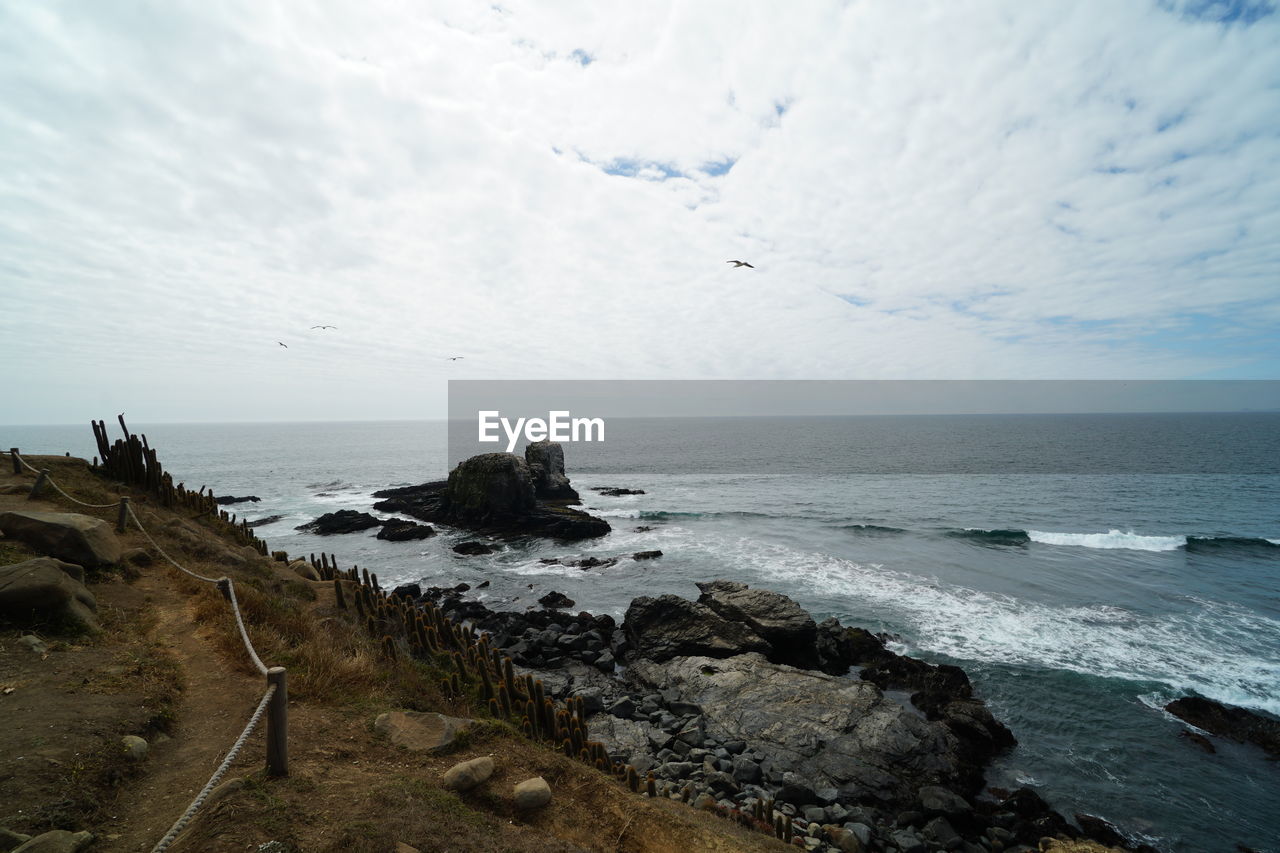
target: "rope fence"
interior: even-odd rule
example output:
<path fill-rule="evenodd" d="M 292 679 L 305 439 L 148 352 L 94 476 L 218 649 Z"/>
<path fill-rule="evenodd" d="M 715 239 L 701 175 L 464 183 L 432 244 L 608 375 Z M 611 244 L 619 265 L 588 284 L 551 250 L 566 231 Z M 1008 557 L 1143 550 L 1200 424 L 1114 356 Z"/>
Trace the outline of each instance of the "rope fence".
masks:
<path fill-rule="evenodd" d="M 245 649 L 255 667 L 267 679 L 268 687 L 252 716 L 220 765 L 183 814 L 154 848 L 152 853 L 161 853 L 169 847 L 195 815 L 236 758 L 263 715 L 267 713 L 267 773 L 271 776 L 288 776 L 287 724 L 287 679 L 284 667 L 266 667 L 251 643 L 235 594 L 233 581 L 229 577 L 211 578 L 188 569 L 167 553 L 151 535 L 133 509 L 129 497 L 125 496 L 111 504 L 95 504 L 82 501 L 70 495 L 59 486 L 47 469 L 38 469 L 20 455 L 19 448 L 10 448 L 14 474 L 21 474 L 24 467 L 38 476 L 27 498 L 36 500 L 47 485 L 76 505 L 96 509 L 119 508 L 116 529 L 121 534 L 126 528 L 127 520 L 131 520 L 149 543 L 169 564 L 191 578 L 214 585 L 228 602 Z M 95 434 L 101 447 L 105 447 L 105 426 L 95 422 Z M 146 456 L 158 470 L 154 451 L 146 447 Z M 185 493 L 180 486 L 169 491 L 181 499 Z M 260 546 L 255 549 L 265 554 L 265 543 L 253 537 Z M 237 529 L 231 515 L 232 528 L 248 532 L 247 523 Z M 206 500 L 214 501 L 211 490 Z M 203 486 L 197 494 L 203 498 Z"/>

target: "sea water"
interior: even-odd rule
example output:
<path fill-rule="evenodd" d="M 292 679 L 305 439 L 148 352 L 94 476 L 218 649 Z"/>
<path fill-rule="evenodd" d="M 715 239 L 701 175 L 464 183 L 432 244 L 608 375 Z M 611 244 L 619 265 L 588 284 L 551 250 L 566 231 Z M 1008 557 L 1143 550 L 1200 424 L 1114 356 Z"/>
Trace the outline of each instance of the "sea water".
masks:
<path fill-rule="evenodd" d="M 1169 851 L 1232 850 L 1236 842 L 1280 852 L 1280 767 L 1255 748 L 1215 738 L 1218 754 L 1208 755 L 1178 733 L 1187 727 L 1160 709 L 1169 700 L 1192 692 L 1267 714 L 1280 711 L 1280 414 L 1040 416 L 610 420 L 603 444 L 566 446 L 566 467 L 588 510 L 610 520 L 612 535 L 571 545 L 532 539 L 509 542 L 490 557 L 461 557 L 450 546 L 472 536 L 443 528 L 435 539 L 394 544 L 365 533 L 320 538 L 293 529 L 325 512 L 346 508 L 372 512 L 373 490 L 443 478 L 447 459 L 445 422 L 141 425 L 166 468 L 189 487 L 212 486 L 218 494 L 257 495 L 262 501 L 227 507 L 250 520 L 278 514 L 282 520 L 256 529 L 271 547 L 302 555 L 323 551 L 376 572 L 383 586 L 491 583 L 477 594 L 496 609 L 523 609 L 554 588 L 582 609 L 622 616 L 632 597 L 668 593 L 697 597 L 696 581 L 727 577 L 790 595 L 814 615 L 890 633 L 898 651 L 963 666 L 996 715 L 1013 729 L 1020 745 L 993 765 L 987 783 L 1008 788 L 1029 784 L 1062 812 L 1099 814 L 1131 835 Z M 91 457 L 95 451 L 88 427 L 0 427 L 0 446 Z M 542 557 L 624 556 L 614 567 L 586 570 L 542 563 Z M 589 491 L 592 485 L 643 489 L 646 494 L 611 498 Z M 661 549 L 658 560 L 632 562 L 631 552 Z"/>

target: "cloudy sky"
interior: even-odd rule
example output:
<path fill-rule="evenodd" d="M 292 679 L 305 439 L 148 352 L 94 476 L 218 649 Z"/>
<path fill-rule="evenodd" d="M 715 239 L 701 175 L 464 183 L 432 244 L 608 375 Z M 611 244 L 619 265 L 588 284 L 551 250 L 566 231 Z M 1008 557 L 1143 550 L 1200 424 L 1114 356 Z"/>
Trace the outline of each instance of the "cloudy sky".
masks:
<path fill-rule="evenodd" d="M 443 415 L 447 378 L 1278 378 L 1280 367 L 1280 13 L 1257 0 L 833 2 L 423 2 L 235 3 L 7 0 L 0 7 L 0 423 L 80 422 L 125 411 L 137 422 L 431 417 Z"/>

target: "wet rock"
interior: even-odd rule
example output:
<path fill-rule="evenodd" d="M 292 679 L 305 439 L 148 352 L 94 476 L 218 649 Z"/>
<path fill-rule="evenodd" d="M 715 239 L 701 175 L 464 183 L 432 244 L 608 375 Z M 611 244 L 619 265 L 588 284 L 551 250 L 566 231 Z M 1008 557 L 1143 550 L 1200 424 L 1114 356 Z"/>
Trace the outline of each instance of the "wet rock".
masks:
<path fill-rule="evenodd" d="M 415 600 L 421 596 L 421 586 L 417 583 L 409 583 L 395 587 L 391 592 L 391 598 L 403 598 L 411 600 Z"/>
<path fill-rule="evenodd" d="M 660 550 L 650 550 L 646 551 L 635 552 L 632 556 L 632 559 L 636 561 L 655 559 L 663 556 L 663 552 Z"/>
<path fill-rule="evenodd" d="M 965 814 L 971 811 L 972 807 L 964 798 L 941 786 L 927 786 L 919 788 L 918 797 L 922 809 L 929 815 L 955 816 Z"/>
<path fill-rule="evenodd" d="M 552 591 L 538 598 L 538 602 L 545 607 L 552 608 L 567 608 L 575 606 L 575 602 L 560 592 Z"/>
<path fill-rule="evenodd" d="M 453 546 L 452 550 L 456 553 L 467 556 L 484 555 L 490 554 L 496 552 L 495 548 L 485 543 L 477 541 L 466 541 Z"/>
<path fill-rule="evenodd" d="M 651 530 L 655 529 L 651 526 L 638 526 L 633 528 L 633 532 L 640 533 L 653 531 Z"/>
<path fill-rule="evenodd" d="M 100 519 L 79 513 L 26 511 L 9 511 L 0 513 L 0 531 L 7 537 L 21 542 L 41 554 L 88 568 L 115 564 L 121 559 L 122 548 L 110 524 Z"/>
<path fill-rule="evenodd" d="M 656 598 L 642 597 L 633 600 L 627 610 L 623 625 L 631 650 L 628 656 L 658 662 L 681 656 L 728 657 L 746 652 L 763 652 L 769 649 L 768 644 L 745 625 L 724 620 L 708 607 L 673 595 L 664 595 Z"/>
<path fill-rule="evenodd" d="M 766 590 L 751 589 L 745 584 L 727 580 L 716 580 L 697 584 L 701 592 L 698 603 L 706 605 L 726 620 L 745 623 L 752 631 L 770 644 L 769 658 L 776 662 L 804 668 L 817 668 L 819 662 L 816 649 L 817 627 L 811 616 L 787 596 Z"/>
<path fill-rule="evenodd" d="M 494 760 L 488 756 L 483 756 L 455 764 L 443 775 L 442 783 L 444 788 L 456 791 L 466 791 L 476 787 L 486 781 L 493 773 L 495 766 Z"/>
<path fill-rule="evenodd" d="M 250 495 L 241 497 L 229 496 L 219 496 L 215 498 L 216 503 L 220 505 L 229 505 L 247 502 L 258 503 L 261 499 L 257 496 Z"/>
<path fill-rule="evenodd" d="M 1104 845 L 1126 848 L 1129 846 L 1127 840 L 1117 831 L 1115 827 L 1103 818 L 1088 814 L 1075 813 L 1075 818 L 1085 836 Z"/>
<path fill-rule="evenodd" d="M 1194 744 L 1207 753 L 1212 754 L 1216 754 L 1216 748 L 1210 740 L 1202 734 L 1186 729 L 1179 732 L 1179 736 L 1184 738 Z"/>
<path fill-rule="evenodd" d="M 251 528 L 255 528 L 275 523 L 282 520 L 285 516 L 276 514 L 247 522 L 247 526 Z"/>
<path fill-rule="evenodd" d="M 320 535 L 334 535 L 352 533 L 382 526 L 383 521 L 367 513 L 348 509 L 344 509 L 322 515 L 313 521 L 296 527 L 295 529 Z"/>
<path fill-rule="evenodd" d="M 563 447 L 559 442 L 544 441 L 527 443 L 525 450 L 525 459 L 534 487 L 536 497 L 540 499 L 575 502 L 579 501 L 579 494 L 570 486 L 570 481 L 565 472 Z"/>
<path fill-rule="evenodd" d="M 1274 757 L 1280 758 L 1280 721 L 1268 719 L 1246 709 L 1229 706 L 1198 696 L 1189 696 L 1169 702 L 1165 707 L 1166 711 L 1199 728 L 1241 743 L 1252 743 Z"/>
<path fill-rule="evenodd" d="M 376 536 L 377 539 L 388 541 L 414 541 L 429 538 L 436 535 L 436 531 L 429 525 L 420 524 L 415 522 L 401 519 L 395 519 L 385 523 Z"/>
<path fill-rule="evenodd" d="M 644 490 L 615 487 L 591 487 L 591 490 L 596 492 L 601 495 L 617 497 L 617 496 L 640 495 L 647 494 Z"/>

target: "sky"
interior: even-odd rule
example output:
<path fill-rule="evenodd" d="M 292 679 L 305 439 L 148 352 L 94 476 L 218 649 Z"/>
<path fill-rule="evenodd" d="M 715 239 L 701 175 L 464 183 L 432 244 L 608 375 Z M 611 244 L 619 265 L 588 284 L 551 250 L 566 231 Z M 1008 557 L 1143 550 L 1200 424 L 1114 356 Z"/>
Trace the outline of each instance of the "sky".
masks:
<path fill-rule="evenodd" d="M 390 2 L 74 2 L 6 0 L 0 13 L 0 424 L 78 423 L 123 412 L 138 422 L 444 417 L 449 379 L 1280 379 L 1280 13 L 1258 0 L 831 2 Z"/>

